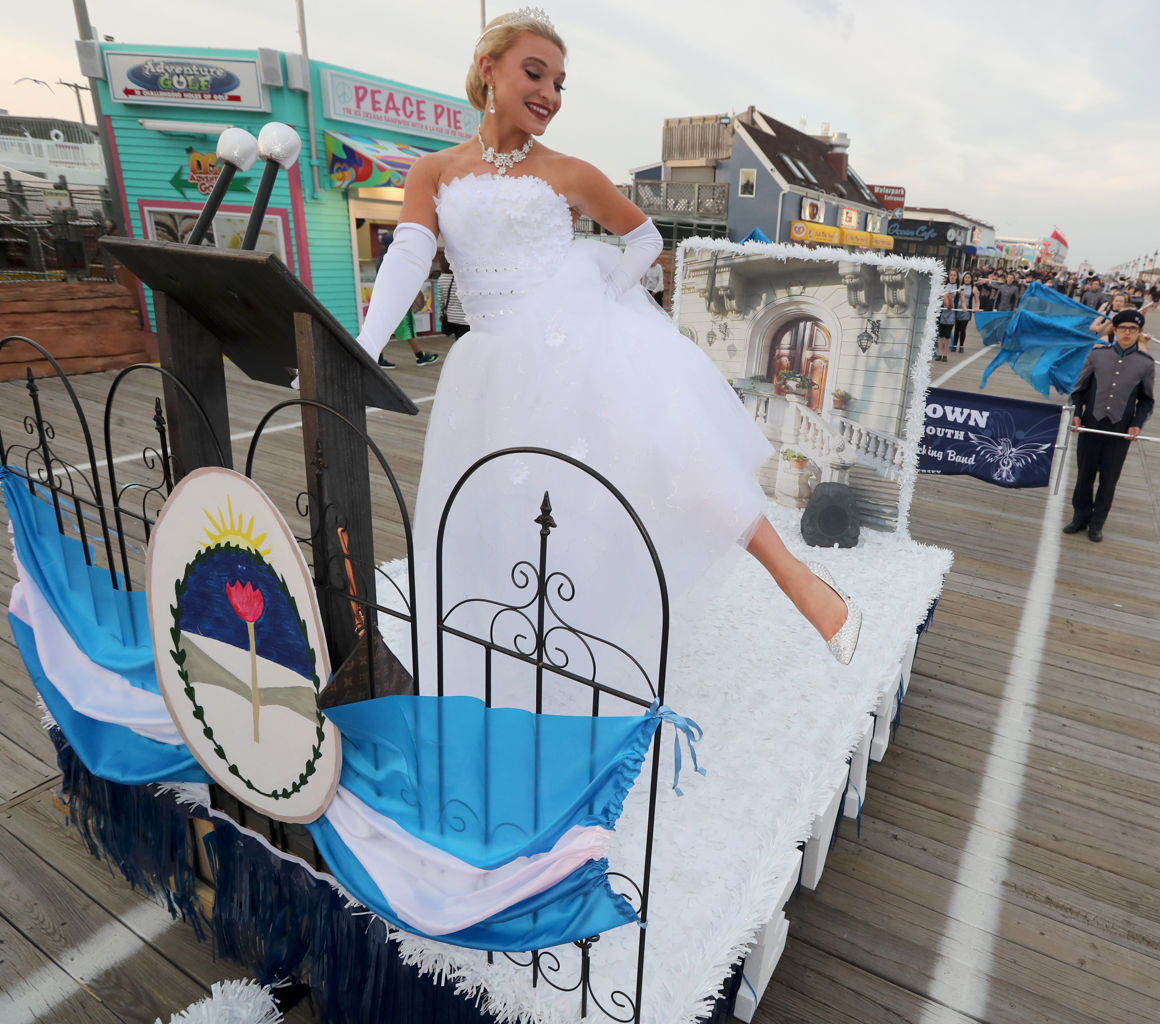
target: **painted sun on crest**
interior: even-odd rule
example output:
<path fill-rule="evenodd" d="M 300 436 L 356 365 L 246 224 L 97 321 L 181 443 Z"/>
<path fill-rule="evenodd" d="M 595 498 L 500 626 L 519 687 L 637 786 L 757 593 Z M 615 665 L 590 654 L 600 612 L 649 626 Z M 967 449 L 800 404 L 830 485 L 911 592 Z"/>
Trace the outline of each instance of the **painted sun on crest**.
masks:
<path fill-rule="evenodd" d="M 203 528 L 209 543 L 203 543 L 204 548 L 228 543 L 251 550 L 264 558 L 270 555 L 270 549 L 261 547 L 267 536 L 265 532 L 257 536 L 253 535 L 255 519 L 252 515 L 247 526 L 244 515 L 234 516 L 231 498 L 227 494 L 227 510 L 223 513 L 219 505 L 216 520 L 208 509 L 202 508 L 203 512 L 213 529 Z"/>

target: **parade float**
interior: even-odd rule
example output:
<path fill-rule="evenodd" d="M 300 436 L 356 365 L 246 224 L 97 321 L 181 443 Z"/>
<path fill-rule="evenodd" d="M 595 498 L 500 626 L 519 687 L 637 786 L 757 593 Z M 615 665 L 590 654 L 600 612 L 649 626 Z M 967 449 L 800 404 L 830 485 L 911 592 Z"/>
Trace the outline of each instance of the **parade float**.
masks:
<path fill-rule="evenodd" d="M 103 451 L 65 374 L 58 381 L 71 422 L 45 416 L 31 375 L 27 417 L 0 417 L 3 486 L 18 576 L 9 605 L 12 630 L 42 701 L 62 770 L 61 800 L 86 845 L 266 983 L 309 998 L 319 1021 L 688 1021 L 751 1017 L 787 939 L 786 901 L 820 882 L 827 851 L 844 818 L 858 819 L 874 761 L 882 759 L 899 718 L 914 652 L 949 569 L 950 554 L 914 543 L 907 532 L 940 271 L 924 261 L 691 241 L 683 252 L 681 327 L 724 359 L 740 399 L 799 460 L 776 459 L 769 516 L 794 550 L 808 553 L 800 525 L 813 508 L 813 542 L 867 611 L 857 657 L 841 668 L 759 567 L 738 559 L 707 584 L 695 615 L 671 612 L 663 570 L 642 523 L 614 485 L 575 457 L 532 447 L 493 452 L 467 471 L 444 508 L 434 566 L 416 565 L 407 505 L 389 460 L 367 433 L 367 406 L 406 415 L 417 408 L 272 252 L 118 238 L 108 248 L 153 291 L 162 360 L 119 372 L 105 401 Z M 594 510 L 637 539 L 640 584 L 617 598 L 635 644 L 586 629 L 578 563 L 598 556 L 562 544 L 571 518 Z M 456 591 L 456 561 L 488 541 L 487 524 L 457 514 L 456 497 L 514 463 L 527 480 L 523 501 L 495 513 L 527 528 L 506 572 L 482 593 Z M 133 479 L 112 451 L 127 379 L 156 381 L 155 439 Z M 301 386 L 262 415 L 235 467 L 224 358 L 257 382 Z M 288 473 L 270 452 L 279 415 L 300 418 L 302 493 L 283 511 L 257 481 Z M 296 141 L 274 126 L 260 141 L 265 170 L 249 227 L 260 226 L 272 178 L 297 157 Z M 390 519 L 405 557 L 384 560 L 374 549 L 375 527 Z M 435 673 L 420 672 L 420 631 L 434 636 Z M 823 312 L 823 293 L 847 299 L 854 313 Z M 831 402 L 840 390 L 863 404 L 863 419 Z M 34 339 L 3 338 L 0 349 L 22 345 L 52 363 Z M 237 166 L 255 155 L 234 136 Z M 882 362 L 858 372 L 858 353 Z M 871 411 L 876 387 L 890 396 Z"/>

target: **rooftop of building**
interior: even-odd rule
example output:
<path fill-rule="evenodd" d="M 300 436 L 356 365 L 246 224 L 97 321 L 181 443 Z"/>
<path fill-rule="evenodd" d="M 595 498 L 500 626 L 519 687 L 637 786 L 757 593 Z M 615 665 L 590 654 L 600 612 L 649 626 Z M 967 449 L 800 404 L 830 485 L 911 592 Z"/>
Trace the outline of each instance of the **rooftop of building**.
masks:
<path fill-rule="evenodd" d="M 956 217 L 969 223 L 983 227 L 994 228 L 993 225 L 976 217 L 946 208 L 933 208 L 905 206 L 904 215 L 919 214 L 950 216 Z"/>
<path fill-rule="evenodd" d="M 46 141 L 61 141 L 79 144 L 94 144 L 99 141 L 94 129 L 75 121 L 54 118 L 30 117 L 9 114 L 0 116 L 0 136 L 23 137 Z M 58 139 L 52 134 L 57 131 L 62 137 Z"/>
<path fill-rule="evenodd" d="M 738 121 L 779 174 L 792 184 L 814 189 L 867 206 L 884 209 L 881 203 L 847 162 L 844 176 L 830 159 L 835 153 L 844 156 L 849 139 L 843 134 L 836 134 L 823 138 L 807 134 L 752 108 L 736 117 Z"/>

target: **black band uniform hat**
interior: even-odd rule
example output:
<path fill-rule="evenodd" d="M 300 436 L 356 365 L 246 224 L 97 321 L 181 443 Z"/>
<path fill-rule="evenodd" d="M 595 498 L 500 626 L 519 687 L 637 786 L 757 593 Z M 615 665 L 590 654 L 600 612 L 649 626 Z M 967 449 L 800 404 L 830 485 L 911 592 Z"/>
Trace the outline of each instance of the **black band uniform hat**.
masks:
<path fill-rule="evenodd" d="M 1114 327 L 1130 324 L 1143 328 L 1145 321 L 1143 314 L 1138 309 L 1129 309 L 1118 312 L 1114 317 L 1112 322 Z"/>

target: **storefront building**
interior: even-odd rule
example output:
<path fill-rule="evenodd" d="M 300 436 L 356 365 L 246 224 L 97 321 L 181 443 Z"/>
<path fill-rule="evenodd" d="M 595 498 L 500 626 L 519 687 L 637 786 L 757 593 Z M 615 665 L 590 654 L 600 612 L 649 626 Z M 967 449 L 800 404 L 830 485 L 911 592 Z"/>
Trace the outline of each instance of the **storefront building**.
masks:
<path fill-rule="evenodd" d="M 886 230 L 895 240 L 895 252 L 903 255 L 938 258 L 947 268 L 970 269 L 983 269 L 998 262 L 1002 253 L 994 245 L 994 228 L 985 222 L 947 209 L 905 207 L 897 217 L 888 222 Z"/>
<path fill-rule="evenodd" d="M 78 44 L 82 72 L 98 85 L 104 124 L 113 158 L 108 183 L 119 195 L 128 237 L 185 241 L 221 171 L 214 150 L 224 128 L 237 125 L 257 136 L 265 123 L 281 120 L 295 128 L 304 143 L 297 164 L 278 174 L 256 248 L 275 252 L 351 333 L 358 332 L 381 250 L 379 236 L 397 223 L 407 171 L 420 156 L 473 136 L 480 116 L 465 100 L 272 50 L 241 51 L 200 48 L 148 47 L 90 43 Z M 262 162 L 234 177 L 205 243 L 223 248 L 240 247 L 263 168 Z M 145 295 L 146 308 L 152 318 L 152 296 Z"/>
<path fill-rule="evenodd" d="M 799 131 L 751 107 L 733 119 L 733 141 L 729 159 L 723 162 L 718 173 L 730 183 L 729 236 L 741 242 L 757 231 L 774 241 L 834 246 L 860 250 L 892 251 L 894 240 L 884 231 L 887 210 L 848 163 L 849 137 L 824 125 L 818 136 Z"/>
<path fill-rule="evenodd" d="M 997 240 L 996 244 L 1006 264 L 1013 268 L 1024 269 L 1039 268 L 1053 270 L 1063 269 L 1066 265 L 1068 253 L 1068 245 L 1065 236 L 1056 228 L 1050 235 L 1037 238 L 1022 238 L 1004 237 Z"/>
<path fill-rule="evenodd" d="M 895 241 L 886 232 L 887 210 L 848 163 L 848 137 L 824 126 L 821 135 L 807 135 L 751 107 L 741 114 L 669 118 L 664 121 L 661 161 L 635 170 L 629 196 L 657 225 L 665 239 L 675 241 L 691 235 L 726 237 L 734 241 L 783 242 L 882 251 L 892 251 Z"/>

